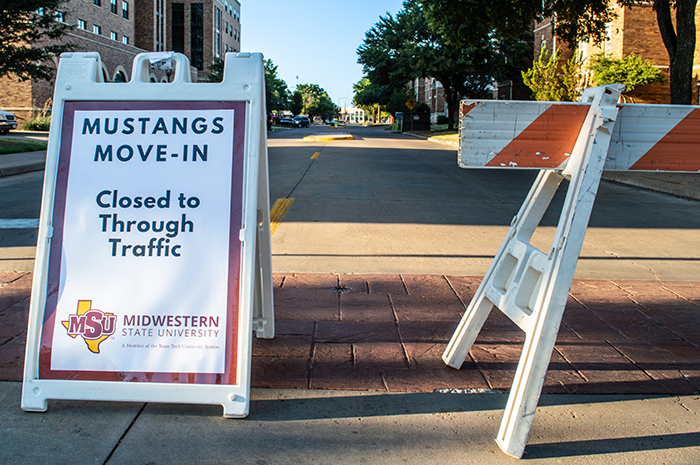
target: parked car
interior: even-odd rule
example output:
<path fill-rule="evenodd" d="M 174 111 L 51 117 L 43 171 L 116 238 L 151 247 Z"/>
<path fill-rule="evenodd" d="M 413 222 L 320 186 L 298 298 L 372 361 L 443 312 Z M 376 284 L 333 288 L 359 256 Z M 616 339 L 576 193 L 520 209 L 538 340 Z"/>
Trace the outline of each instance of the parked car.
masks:
<path fill-rule="evenodd" d="M 293 118 L 294 123 L 294 127 L 296 127 L 300 128 L 304 127 L 308 128 L 310 125 L 310 121 L 308 117 L 304 116 L 297 116 Z"/>
<path fill-rule="evenodd" d="M 294 126 L 294 120 L 291 118 L 281 118 L 279 121 L 279 125 L 282 126 Z"/>
<path fill-rule="evenodd" d="M 14 114 L 10 112 L 0 110 L 0 134 L 4 135 L 8 133 L 9 131 L 17 128 L 17 124 L 16 119 Z"/>

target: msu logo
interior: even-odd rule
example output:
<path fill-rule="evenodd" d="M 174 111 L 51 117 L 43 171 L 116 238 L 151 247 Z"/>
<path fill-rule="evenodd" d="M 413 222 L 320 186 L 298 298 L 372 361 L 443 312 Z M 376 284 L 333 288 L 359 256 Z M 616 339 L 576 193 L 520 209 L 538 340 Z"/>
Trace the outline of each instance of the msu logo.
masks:
<path fill-rule="evenodd" d="M 62 325 L 67 329 L 67 333 L 70 337 L 75 338 L 79 336 L 83 338 L 91 352 L 96 353 L 100 352 L 99 345 L 106 339 L 115 332 L 116 326 L 116 315 L 91 308 L 92 301 L 84 300 L 78 301 L 77 314 L 70 314 L 67 321 L 61 321 Z"/>

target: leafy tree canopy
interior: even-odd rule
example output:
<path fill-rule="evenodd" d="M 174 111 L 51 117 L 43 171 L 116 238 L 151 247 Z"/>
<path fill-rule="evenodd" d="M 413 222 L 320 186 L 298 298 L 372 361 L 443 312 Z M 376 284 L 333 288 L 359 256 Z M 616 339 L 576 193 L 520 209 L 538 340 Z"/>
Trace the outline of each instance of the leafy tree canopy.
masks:
<path fill-rule="evenodd" d="M 695 17 L 697 0 L 653 0 L 649 3 L 636 0 L 492 0 L 486 5 L 479 0 L 420 0 L 433 30 L 444 37 L 448 42 L 458 45 L 468 45 L 492 30 L 505 37 L 511 37 L 528 29 L 531 21 L 535 19 L 553 18 L 555 34 L 570 44 L 575 44 L 580 40 L 591 40 L 598 44 L 606 37 L 605 25 L 617 16 L 611 8 L 613 4 L 633 8 L 650 3 L 656 13 L 659 30 L 669 57 L 671 98 L 671 104 L 690 104 L 692 100 L 693 84 L 693 67 L 696 39 L 696 28 Z"/>
<path fill-rule="evenodd" d="M 409 110 L 407 106 L 406 107 L 406 102 L 412 97 L 406 88 L 394 88 L 394 89 L 386 105 L 386 110 L 393 116 L 397 112 L 405 112 Z"/>
<path fill-rule="evenodd" d="M 299 115 L 302 111 L 304 107 L 303 100 L 303 96 L 301 92 L 297 90 L 295 90 L 291 97 L 290 106 L 290 111 L 295 115 Z"/>
<path fill-rule="evenodd" d="M 599 44 L 605 37 L 605 25 L 616 16 L 609 7 L 613 2 L 608 0 L 492 0 L 487 5 L 479 0 L 420 0 L 434 31 L 442 35 L 451 43 L 458 45 L 469 44 L 494 31 L 502 37 L 516 37 L 529 29 L 533 20 L 551 17 L 557 18 L 555 25 L 556 35 L 574 45 L 581 39 L 590 39 Z M 633 3 L 622 0 L 617 3 Z"/>
<path fill-rule="evenodd" d="M 318 116 L 324 119 L 332 116 L 336 114 L 338 110 L 336 105 L 332 101 L 324 89 L 316 84 L 301 84 L 296 87 L 296 91 L 301 94 L 303 107 L 302 112 L 306 114 L 311 118 Z"/>
<path fill-rule="evenodd" d="M 213 60 L 212 64 L 208 68 L 210 73 L 202 79 L 207 82 L 223 82 L 224 66 L 224 60 L 218 57 Z"/>
<path fill-rule="evenodd" d="M 52 57 L 57 57 L 63 52 L 72 50 L 73 46 L 69 44 L 57 44 L 55 40 L 61 38 L 70 27 L 66 24 L 56 20 L 65 17 L 66 12 L 60 9 L 64 6 L 65 0 L 2 0 L 0 4 L 0 76 L 13 75 L 22 81 L 32 79 L 50 80 L 53 76 Z"/>
<path fill-rule="evenodd" d="M 432 77 L 440 81 L 443 87 L 448 106 L 449 128 L 454 127 L 454 116 L 459 99 L 463 97 L 477 98 L 486 96 L 491 82 L 506 70 L 507 55 L 504 50 L 509 48 L 505 42 L 498 37 L 490 33 L 465 46 L 457 46 L 447 43 L 443 36 L 432 31 L 427 18 L 419 0 L 406 0 L 401 11 L 394 17 L 388 15 L 383 17 L 366 33 L 363 43 L 357 50 L 358 60 L 372 85 L 402 87 L 409 81 L 419 77 Z"/>
<path fill-rule="evenodd" d="M 619 83 L 625 85 L 627 92 L 634 90 L 635 88 L 657 82 L 665 82 L 665 76 L 650 62 L 637 55 L 631 54 L 622 59 L 611 59 L 601 54 L 595 57 L 592 61 L 590 68 L 593 73 L 591 83 L 596 86 Z"/>
<path fill-rule="evenodd" d="M 279 67 L 274 65 L 271 59 L 264 60 L 264 67 L 266 91 L 266 109 L 267 113 L 288 109 L 290 105 L 290 94 L 287 85 L 285 81 L 277 77 L 277 68 Z"/>

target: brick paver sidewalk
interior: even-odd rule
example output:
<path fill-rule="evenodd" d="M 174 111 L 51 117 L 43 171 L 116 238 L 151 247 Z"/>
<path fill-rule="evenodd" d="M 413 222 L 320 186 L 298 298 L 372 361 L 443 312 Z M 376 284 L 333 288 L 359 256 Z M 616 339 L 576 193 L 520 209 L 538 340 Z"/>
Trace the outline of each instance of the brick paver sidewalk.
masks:
<path fill-rule="evenodd" d="M 254 340 L 252 386 L 259 387 L 379 390 L 384 391 L 432 391 L 436 389 L 483 389 L 506 390 L 510 387 L 525 335 L 498 311 L 492 312 L 462 368 L 456 371 L 444 365 L 440 356 L 482 278 L 429 275 L 376 275 L 276 274 L 274 278 L 276 330 L 275 340 Z M 575 280 L 543 390 L 549 393 L 691 394 L 700 391 L 700 282 L 677 282 Z M 32 273 L 0 273 L 0 380 L 21 380 Z"/>

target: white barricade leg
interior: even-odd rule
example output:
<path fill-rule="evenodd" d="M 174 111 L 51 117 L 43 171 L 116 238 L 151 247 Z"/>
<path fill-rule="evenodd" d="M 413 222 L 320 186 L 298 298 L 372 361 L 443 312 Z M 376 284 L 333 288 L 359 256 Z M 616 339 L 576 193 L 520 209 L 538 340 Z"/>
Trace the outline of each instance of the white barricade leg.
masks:
<path fill-rule="evenodd" d="M 253 324 L 256 337 L 267 339 L 274 338 L 275 331 L 274 324 L 274 310 L 271 253 L 271 246 L 269 184 L 269 177 L 266 138 L 266 133 L 261 133 L 261 147 L 259 163 L 258 206 L 258 222 L 255 254 L 259 275 L 256 280 Z"/>
<path fill-rule="evenodd" d="M 459 369 L 467 356 L 484 323 L 494 306 L 504 310 L 504 298 L 507 290 L 516 281 L 518 266 L 535 248 L 529 245 L 530 239 L 558 188 L 563 176 L 551 170 L 541 170 L 519 212 L 513 220 L 508 234 L 496 255 L 443 355 L 443 359 L 447 365 Z"/>
<path fill-rule="evenodd" d="M 584 93 L 583 100 L 592 104 L 566 168 L 560 173 L 553 171 L 541 171 L 502 245 L 442 357 L 449 366 L 459 369 L 492 308 L 496 306 L 526 333 L 525 342 L 496 442 L 506 454 L 520 458 L 523 454 L 570 288 L 603 168 L 617 111 L 616 103 L 621 91 L 619 87 L 611 86 Z M 552 247 L 547 255 L 530 244 L 530 240 L 564 176 L 571 179 Z"/>

